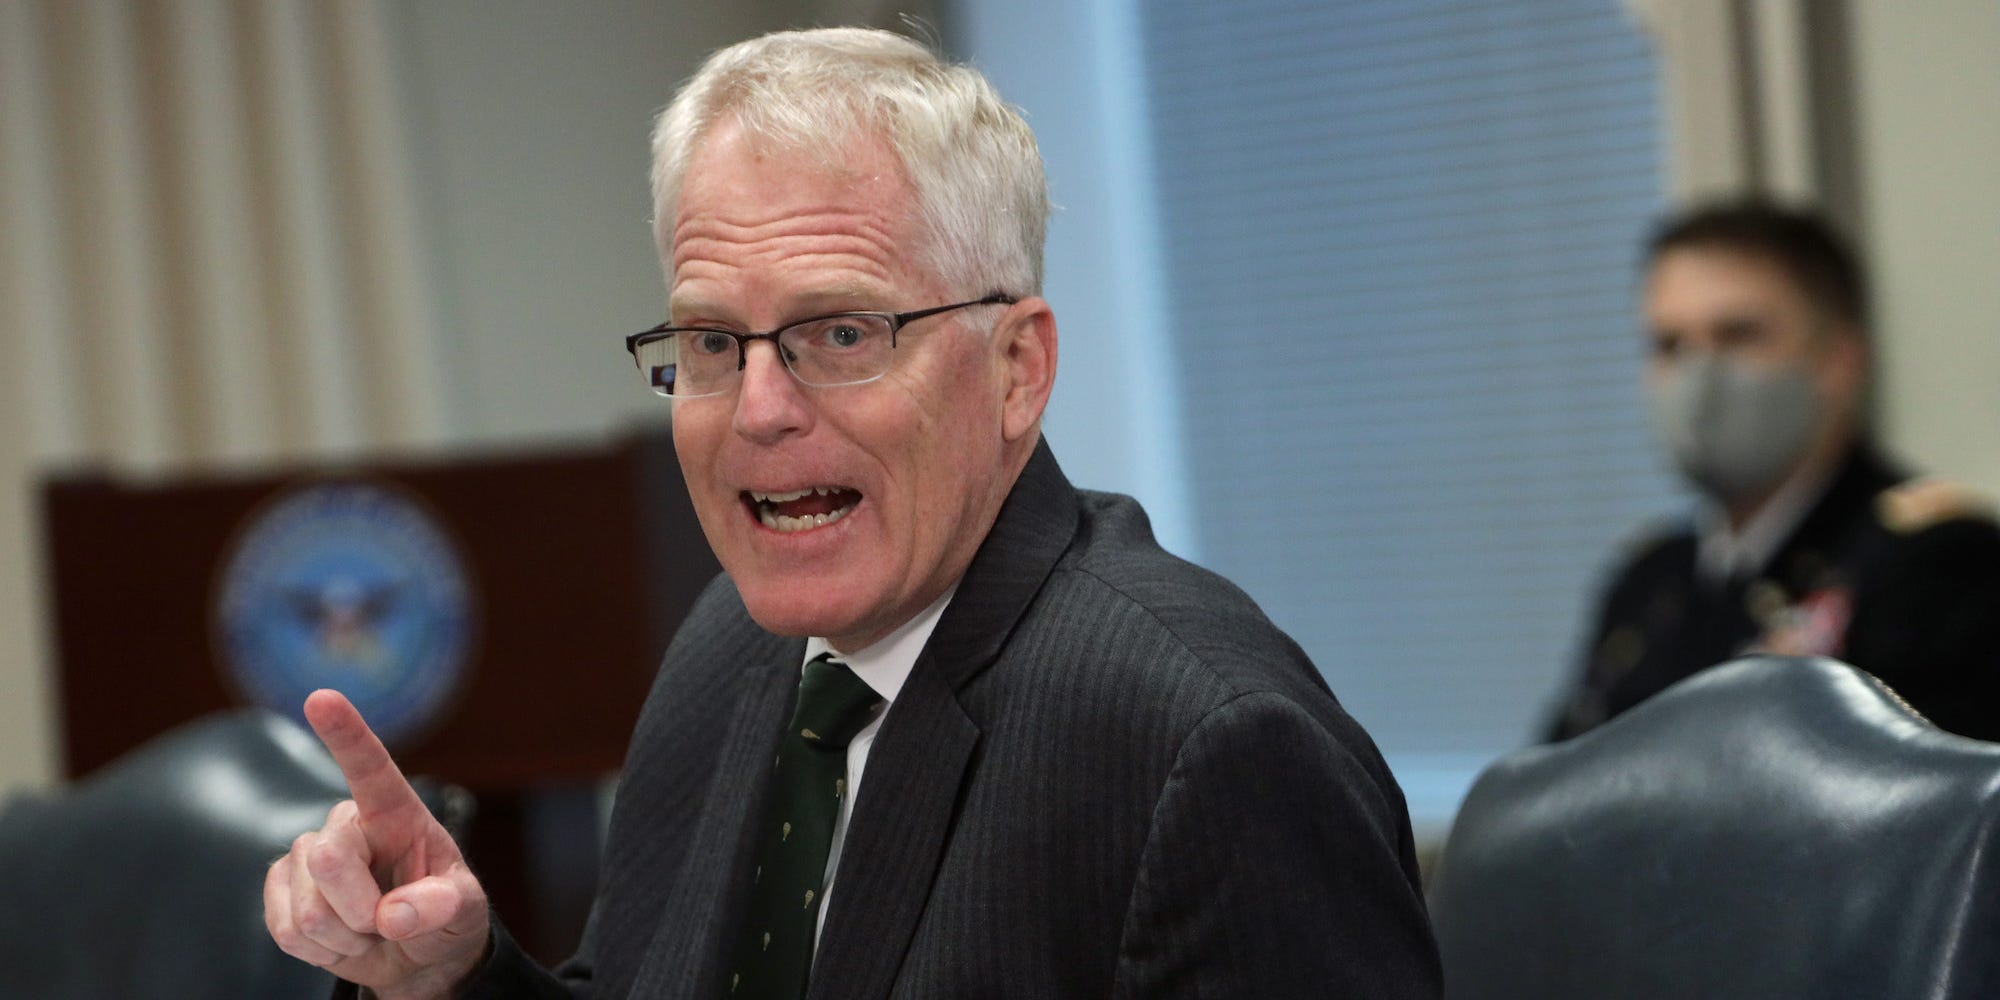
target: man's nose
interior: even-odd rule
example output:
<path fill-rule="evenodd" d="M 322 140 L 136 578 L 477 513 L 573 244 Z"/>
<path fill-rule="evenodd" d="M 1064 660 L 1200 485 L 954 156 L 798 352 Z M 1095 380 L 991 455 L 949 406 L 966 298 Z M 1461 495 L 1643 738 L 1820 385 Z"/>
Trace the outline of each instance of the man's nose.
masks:
<path fill-rule="evenodd" d="M 802 432 L 811 426 L 812 410 L 803 387 L 785 366 L 775 343 L 768 341 L 754 341 L 744 345 L 744 364 L 738 389 L 734 422 L 736 432 L 758 443 L 771 443 L 789 434 Z"/>

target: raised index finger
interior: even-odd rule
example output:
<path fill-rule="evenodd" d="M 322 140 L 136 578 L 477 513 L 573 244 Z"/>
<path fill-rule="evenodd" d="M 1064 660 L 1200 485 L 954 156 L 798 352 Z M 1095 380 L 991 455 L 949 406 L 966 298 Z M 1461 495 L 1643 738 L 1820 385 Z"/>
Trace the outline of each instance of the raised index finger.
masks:
<path fill-rule="evenodd" d="M 308 696 L 304 706 L 306 718 L 341 770 L 358 809 L 364 830 L 372 820 L 395 817 L 413 810 L 427 814 L 426 809 L 381 742 L 347 698 L 336 690 L 320 689 Z"/>

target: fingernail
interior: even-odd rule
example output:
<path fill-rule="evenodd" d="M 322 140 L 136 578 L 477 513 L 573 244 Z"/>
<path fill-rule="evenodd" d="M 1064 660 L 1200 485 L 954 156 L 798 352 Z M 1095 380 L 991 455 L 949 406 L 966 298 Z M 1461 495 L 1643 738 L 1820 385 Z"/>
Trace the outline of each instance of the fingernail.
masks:
<path fill-rule="evenodd" d="M 399 938 L 413 931 L 417 922 L 417 913 L 412 905 L 405 903 L 395 903 L 387 907 L 379 919 L 381 929 L 386 937 Z"/>

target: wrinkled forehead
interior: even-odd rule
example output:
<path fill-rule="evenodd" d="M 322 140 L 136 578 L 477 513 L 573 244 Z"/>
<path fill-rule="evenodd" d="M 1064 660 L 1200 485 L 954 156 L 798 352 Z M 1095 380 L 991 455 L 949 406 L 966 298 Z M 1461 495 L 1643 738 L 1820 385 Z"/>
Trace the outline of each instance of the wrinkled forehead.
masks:
<path fill-rule="evenodd" d="M 915 197 L 892 151 L 881 140 L 862 135 L 834 147 L 804 148 L 732 127 L 717 130 L 694 152 L 677 200 L 667 262 L 669 286 L 676 301 L 689 276 L 716 275 L 715 266 L 743 274 L 786 275 L 809 284 L 833 284 L 844 274 L 865 273 L 876 289 L 928 282 Z"/>
<path fill-rule="evenodd" d="M 670 276 L 683 255 L 683 241 L 699 231 L 715 236 L 718 225 L 736 237 L 793 229 L 812 231 L 818 225 L 860 220 L 879 239 L 894 246 L 902 266 L 924 272 L 931 241 L 921 198 L 893 147 L 879 135 L 857 131 L 835 139 L 802 142 L 787 136 L 761 135 L 733 122 L 723 122 L 707 132 L 693 149 L 675 201 L 670 229 L 662 234 Z"/>

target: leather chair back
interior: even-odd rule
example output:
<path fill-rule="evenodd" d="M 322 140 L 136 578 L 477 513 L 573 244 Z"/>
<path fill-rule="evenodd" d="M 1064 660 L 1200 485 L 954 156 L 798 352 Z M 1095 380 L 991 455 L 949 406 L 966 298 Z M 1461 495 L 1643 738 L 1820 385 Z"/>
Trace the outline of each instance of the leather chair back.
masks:
<path fill-rule="evenodd" d="M 2000 746 L 1945 733 L 1920 718 L 1871 676 L 1829 659 L 1758 657 L 1711 668 L 1572 741 L 1518 751 L 1486 770 L 1468 795 L 1437 865 L 1429 897 L 1450 998 L 1578 998 L 2000 998 Z"/>
<path fill-rule="evenodd" d="M 203 719 L 161 736 L 51 798 L 15 798 L 0 808 L 0 995 L 47 1000 L 142 1000 L 191 997 L 252 998 L 326 997 L 334 986 L 332 977 L 277 950 L 261 919 L 264 869 L 302 832 L 317 828 L 347 789 L 335 764 L 310 733 L 271 713 L 247 710 Z"/>

